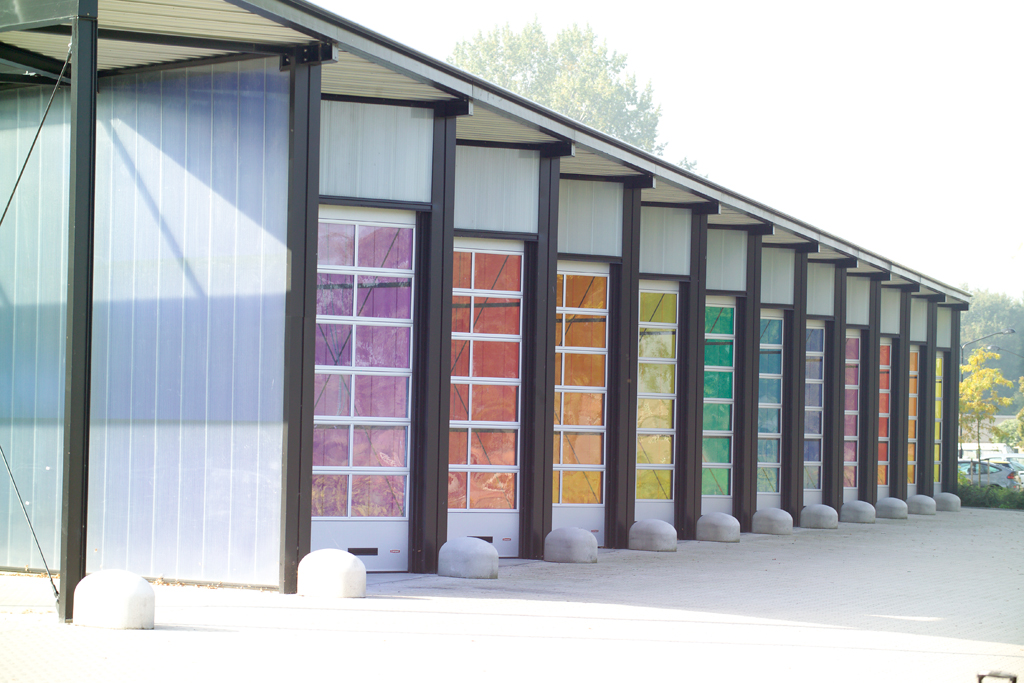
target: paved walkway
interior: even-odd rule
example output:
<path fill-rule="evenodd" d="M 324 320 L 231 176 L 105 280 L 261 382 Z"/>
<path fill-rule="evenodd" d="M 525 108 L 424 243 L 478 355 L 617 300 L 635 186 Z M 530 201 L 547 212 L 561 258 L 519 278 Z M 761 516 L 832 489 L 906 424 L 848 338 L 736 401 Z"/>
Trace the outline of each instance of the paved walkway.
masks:
<path fill-rule="evenodd" d="M 45 578 L 0 575 L 0 681 L 333 681 L 372 676 L 372 680 L 526 680 L 777 681 L 941 681 L 973 683 L 977 671 L 995 669 L 1024 674 L 1024 512 L 967 509 L 958 512 L 864 525 L 841 524 L 839 530 L 798 530 L 789 538 L 744 534 L 740 544 L 682 542 L 676 554 L 602 550 L 597 566 L 514 561 L 504 563 L 498 581 L 473 581 L 411 575 L 372 575 L 366 600 L 321 600 L 249 590 L 158 585 L 155 631 L 110 631 L 58 624 Z"/>

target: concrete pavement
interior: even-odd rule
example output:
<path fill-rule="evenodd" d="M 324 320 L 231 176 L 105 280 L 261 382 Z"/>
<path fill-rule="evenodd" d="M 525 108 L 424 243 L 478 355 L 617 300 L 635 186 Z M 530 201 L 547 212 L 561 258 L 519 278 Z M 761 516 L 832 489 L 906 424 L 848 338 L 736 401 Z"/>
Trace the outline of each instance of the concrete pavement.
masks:
<path fill-rule="evenodd" d="M 768 681 L 926 681 L 973 682 L 978 671 L 996 668 L 1024 675 L 1024 512 L 968 509 L 960 512 L 879 521 L 873 525 L 840 524 L 839 530 L 796 530 L 792 536 L 743 535 L 740 544 L 681 542 L 675 554 L 602 549 L 596 566 L 503 560 L 499 580 L 467 580 L 403 574 L 370 575 L 367 599 L 321 600 L 254 590 L 158 585 L 155 631 L 109 631 L 58 624 L 47 580 L 32 576 L 0 575 L 0 681 L 100 681 L 347 680 L 354 676 L 386 681 L 416 678 L 479 681 L 529 679 Z"/>

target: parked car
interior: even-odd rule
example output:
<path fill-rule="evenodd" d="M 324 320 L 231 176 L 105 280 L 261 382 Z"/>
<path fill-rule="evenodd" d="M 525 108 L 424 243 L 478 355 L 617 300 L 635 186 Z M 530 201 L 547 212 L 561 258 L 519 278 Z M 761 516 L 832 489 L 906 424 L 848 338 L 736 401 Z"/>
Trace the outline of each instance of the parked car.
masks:
<path fill-rule="evenodd" d="M 985 461 L 959 460 L 958 469 L 976 486 L 997 486 L 1016 490 L 1021 488 L 1021 477 L 1016 468 L 1008 462 L 1004 461 L 989 460 Z"/>

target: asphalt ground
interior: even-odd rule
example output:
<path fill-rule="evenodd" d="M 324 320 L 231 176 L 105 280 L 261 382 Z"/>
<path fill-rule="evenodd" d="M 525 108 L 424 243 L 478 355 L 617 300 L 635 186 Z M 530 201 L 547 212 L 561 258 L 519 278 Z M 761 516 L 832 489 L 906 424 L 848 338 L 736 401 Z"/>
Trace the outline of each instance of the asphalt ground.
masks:
<path fill-rule="evenodd" d="M 796 530 L 792 536 L 743 535 L 740 543 L 680 542 L 675 554 L 603 549 L 596 565 L 572 565 L 527 561 L 503 561 L 498 580 L 462 580 L 429 575 L 371 574 L 366 599 L 329 600 L 243 589 L 156 585 L 156 628 L 151 631 L 113 631 L 58 623 L 48 582 L 38 576 L 0 575 L 0 681 L 409 681 L 591 680 L 596 681 L 925 681 L 974 682 L 979 671 L 998 670 L 1024 675 L 1024 512 L 966 509 L 961 512 L 878 521 L 873 525 L 840 524 L 839 530 Z"/>

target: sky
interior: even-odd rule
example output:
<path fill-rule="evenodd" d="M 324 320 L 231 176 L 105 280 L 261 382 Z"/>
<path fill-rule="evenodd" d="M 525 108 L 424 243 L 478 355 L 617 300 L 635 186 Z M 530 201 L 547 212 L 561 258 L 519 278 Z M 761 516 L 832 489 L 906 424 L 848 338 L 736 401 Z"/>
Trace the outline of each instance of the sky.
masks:
<path fill-rule="evenodd" d="M 1024 190 L 1024 1 L 906 2 L 866 0 L 856 3 L 786 0 L 761 1 L 715 0 L 637 3 L 522 0 L 506 3 L 451 1 L 439 5 L 401 0 L 385 3 L 313 0 L 329 10 L 434 57 L 446 60 L 457 42 L 507 23 L 516 31 L 536 17 L 550 40 L 571 23 L 589 24 L 610 49 L 628 55 L 627 68 L 643 83 L 650 81 L 662 114 L 659 130 L 667 161 L 697 160 L 697 171 L 715 182 L 947 284 L 1024 296 L 1024 208 L 1013 210 Z"/>

